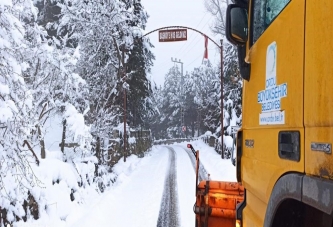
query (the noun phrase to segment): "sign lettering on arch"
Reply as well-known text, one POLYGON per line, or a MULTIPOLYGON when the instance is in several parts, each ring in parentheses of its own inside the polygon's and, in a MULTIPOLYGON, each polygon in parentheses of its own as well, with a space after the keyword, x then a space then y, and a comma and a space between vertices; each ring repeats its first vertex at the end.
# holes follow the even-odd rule
POLYGON ((167 30, 159 30, 159 42, 167 42, 182 41, 186 41, 187 39, 187 29, 171 29, 167 30))

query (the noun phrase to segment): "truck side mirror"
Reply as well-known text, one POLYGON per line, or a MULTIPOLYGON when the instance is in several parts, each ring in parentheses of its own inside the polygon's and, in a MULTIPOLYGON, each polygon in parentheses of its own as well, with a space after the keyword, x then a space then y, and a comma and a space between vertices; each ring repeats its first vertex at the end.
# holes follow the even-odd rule
POLYGON ((231 4, 227 6, 226 19, 226 37, 229 42, 237 46, 239 66, 241 77, 245 80, 250 81, 250 64, 246 63, 244 59, 246 55, 246 43, 248 39, 248 19, 247 4, 237 5, 239 4, 231 4))
POLYGON ((228 5, 227 9, 226 18, 226 34, 227 40, 235 45, 241 45, 241 46, 245 45, 248 38, 248 20, 247 9, 239 5, 235 4, 230 4, 232 5, 228 5))

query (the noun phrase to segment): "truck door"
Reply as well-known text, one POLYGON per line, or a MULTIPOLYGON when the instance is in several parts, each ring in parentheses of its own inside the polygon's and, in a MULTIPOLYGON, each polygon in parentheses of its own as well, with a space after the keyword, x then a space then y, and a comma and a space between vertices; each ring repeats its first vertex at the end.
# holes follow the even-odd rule
POLYGON ((250 80, 244 82, 243 93, 243 153, 241 161, 241 174, 246 191, 247 204, 243 212, 245 226, 262 226, 268 201, 275 183, 282 175, 288 172, 304 172, 304 153, 303 94, 304 72, 303 68, 304 56, 304 32, 305 0, 251 0, 249 8, 250 19, 249 26, 249 38, 246 61, 251 64, 250 80))

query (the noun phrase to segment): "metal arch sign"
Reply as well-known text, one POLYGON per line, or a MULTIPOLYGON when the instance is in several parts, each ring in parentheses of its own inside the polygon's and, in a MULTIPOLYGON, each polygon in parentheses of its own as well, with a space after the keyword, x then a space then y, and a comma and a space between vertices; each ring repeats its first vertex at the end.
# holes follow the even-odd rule
POLYGON ((159 30, 159 42, 167 42, 182 41, 186 41, 187 39, 187 29, 170 29, 166 30, 159 30))

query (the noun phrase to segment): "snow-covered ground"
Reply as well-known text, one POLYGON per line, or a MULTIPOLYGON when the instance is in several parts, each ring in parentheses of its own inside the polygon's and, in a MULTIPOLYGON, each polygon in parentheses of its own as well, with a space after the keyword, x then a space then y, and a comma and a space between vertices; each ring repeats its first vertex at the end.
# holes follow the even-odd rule
MULTIPOLYGON (((57 206, 56 197, 61 198, 57 191, 53 189, 55 203, 51 213, 51 211, 41 216, 39 220, 29 220, 26 223, 20 222, 14 226, 21 227, 45 227, 90 227, 94 226, 103 227, 125 227, 129 226, 142 227, 156 226, 159 214, 165 179, 169 164, 169 149, 165 146, 160 145, 153 147, 152 151, 144 158, 138 158, 135 156, 130 156, 125 163, 121 161, 115 166, 114 171, 117 176, 117 181, 102 194, 92 190, 86 195, 79 195, 79 189, 76 193, 76 197, 86 198, 79 203, 71 202, 62 206, 57 206), (62 218, 58 218, 60 213, 67 213, 62 218)), ((176 155, 177 185, 178 199, 179 221, 181 227, 194 226, 194 215, 192 208, 195 201, 195 174, 192 164, 186 151, 185 151, 187 143, 179 143, 170 146, 174 149, 176 155)), ((198 140, 191 143, 195 150, 200 150, 200 159, 212 180, 236 181, 235 167, 231 164, 230 160, 222 160, 218 154, 209 146, 198 140)))

